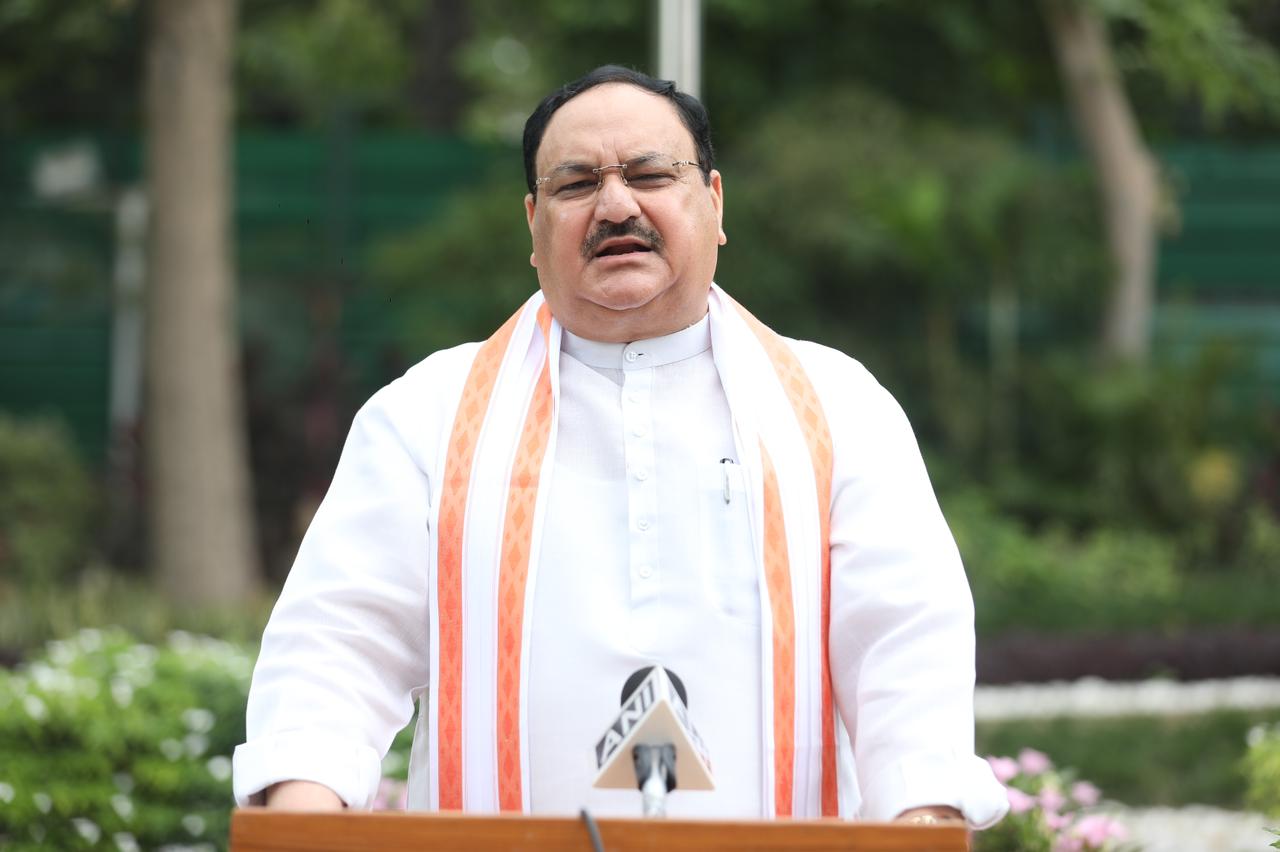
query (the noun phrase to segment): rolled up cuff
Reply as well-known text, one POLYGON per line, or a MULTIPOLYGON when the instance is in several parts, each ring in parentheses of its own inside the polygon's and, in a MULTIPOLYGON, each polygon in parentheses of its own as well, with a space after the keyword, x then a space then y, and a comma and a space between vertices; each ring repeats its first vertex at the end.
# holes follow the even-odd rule
POLYGON ((996 779, 988 763, 975 755, 912 754, 871 773, 864 774, 863 799, 860 817, 870 821, 889 821, 907 809, 930 806, 950 806, 960 811, 971 828, 982 829, 995 824, 1005 815, 1009 806, 1005 789, 996 779))
POLYGON ((238 806, 264 804, 264 792, 270 786, 280 782, 294 780, 315 782, 331 789, 349 808, 367 809, 375 797, 381 776, 381 760, 376 751, 366 744, 337 737, 330 731, 312 730, 295 730, 257 738, 236 747, 233 756, 233 792, 238 806))

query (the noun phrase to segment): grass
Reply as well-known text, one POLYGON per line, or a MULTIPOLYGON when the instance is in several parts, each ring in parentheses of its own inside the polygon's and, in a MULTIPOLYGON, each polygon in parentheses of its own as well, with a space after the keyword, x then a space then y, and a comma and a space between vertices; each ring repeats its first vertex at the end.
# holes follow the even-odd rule
POLYGON ((1106 797, 1133 806, 1204 804, 1243 810, 1246 784, 1241 763, 1246 750, 1245 733, 1255 725, 1280 721, 1280 710, 1260 711, 1223 711, 1189 716, 1088 718, 1003 721, 979 724, 977 731, 978 753, 985 755, 1013 755, 1026 746, 1047 753, 1057 765, 1077 769, 1081 777, 1098 785, 1106 797))

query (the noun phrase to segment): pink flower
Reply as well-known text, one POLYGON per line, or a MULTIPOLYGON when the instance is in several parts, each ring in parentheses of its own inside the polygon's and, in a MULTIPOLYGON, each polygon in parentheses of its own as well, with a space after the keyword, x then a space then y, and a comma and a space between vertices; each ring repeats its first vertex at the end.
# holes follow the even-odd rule
POLYGON ((1045 822, 1049 829, 1055 833, 1060 831, 1070 825, 1072 818, 1071 816, 1050 811, 1045 811, 1044 816, 1045 822))
POLYGON ((1010 757, 988 757, 987 761, 991 767, 997 780, 1003 784, 1017 775, 1019 771, 1018 763, 1010 757))
POLYGON ((407 806, 407 784, 397 780, 383 777, 380 782, 377 792, 371 806, 371 810, 405 810, 407 806))
POLYGON ((1128 836, 1125 828, 1113 819, 1105 815, 1095 814, 1083 818, 1072 829, 1072 835, 1082 840, 1088 849, 1101 849, 1109 839, 1123 840, 1128 836))
POLYGON ((1058 838, 1053 848, 1053 852, 1083 852, 1084 847, 1081 839, 1069 836, 1063 836, 1058 838))
POLYGON ((1041 805, 1046 811, 1051 811, 1055 812, 1060 811, 1068 802, 1059 789, 1053 786, 1046 786, 1040 793, 1038 798, 1041 805))
POLYGON ((1038 775, 1051 769, 1053 765, 1048 756, 1041 752, 1030 748, 1025 748, 1018 754, 1018 763, 1022 771, 1028 775, 1038 775))
POLYGON ((1101 791, 1094 785, 1088 782, 1080 781, 1071 786, 1071 798, 1083 807, 1091 807, 1099 802, 1101 795, 1101 791))
POLYGON ((1023 813, 1029 811, 1035 806, 1036 801, 1033 797, 1018 789, 1010 786, 1006 791, 1011 812, 1015 814, 1023 813))

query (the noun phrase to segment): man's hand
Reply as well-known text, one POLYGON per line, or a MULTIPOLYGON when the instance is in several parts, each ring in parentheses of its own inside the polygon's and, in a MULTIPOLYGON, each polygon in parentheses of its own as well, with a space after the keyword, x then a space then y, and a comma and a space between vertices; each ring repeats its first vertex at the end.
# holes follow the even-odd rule
POLYGON ((265 802, 267 807, 285 810, 306 811, 330 811, 343 809, 345 805, 335 793, 324 785, 307 781, 284 781, 271 786, 266 789, 265 802))
POLYGON ((955 808, 947 806, 925 806, 905 810, 896 817, 894 821, 915 824, 965 824, 964 816, 955 808))

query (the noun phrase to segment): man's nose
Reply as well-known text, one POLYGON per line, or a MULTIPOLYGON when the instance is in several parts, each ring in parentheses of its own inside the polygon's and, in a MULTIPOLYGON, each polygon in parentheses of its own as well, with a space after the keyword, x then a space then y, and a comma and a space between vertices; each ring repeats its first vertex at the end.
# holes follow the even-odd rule
POLYGON ((604 172, 601 176, 601 182, 596 194, 595 205, 595 219, 599 221, 620 222, 640 216, 640 209, 631 190, 624 181, 621 174, 616 172, 604 172))

